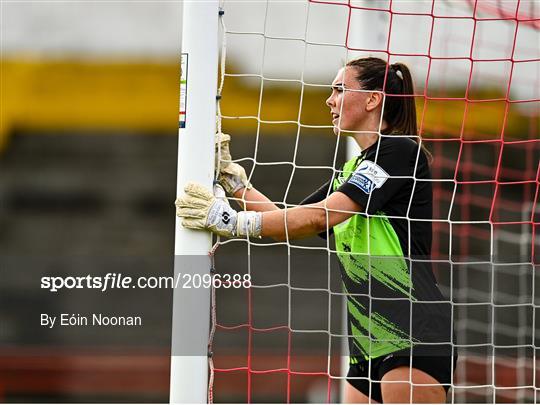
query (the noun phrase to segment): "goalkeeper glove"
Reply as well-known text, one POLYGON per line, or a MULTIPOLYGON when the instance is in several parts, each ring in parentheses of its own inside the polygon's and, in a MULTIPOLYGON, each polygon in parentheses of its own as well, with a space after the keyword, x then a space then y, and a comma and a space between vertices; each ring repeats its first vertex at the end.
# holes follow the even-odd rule
POLYGON ((218 181, 229 195, 234 195, 235 192, 243 188, 251 189, 252 187, 248 180, 245 170, 241 165, 232 162, 232 157, 230 153, 229 145, 231 137, 229 135, 221 133, 217 133, 215 143, 215 160, 216 168, 219 164, 219 170, 218 181))
POLYGON ((185 228, 194 229, 206 229, 218 235, 227 237, 242 236, 246 236, 261 237, 262 223, 262 213, 251 211, 244 211, 238 212, 231 208, 220 185, 215 184, 214 189, 215 195, 203 186, 196 183, 189 183, 184 190, 186 195, 180 198, 175 201, 177 216, 182 217, 182 224, 185 228))

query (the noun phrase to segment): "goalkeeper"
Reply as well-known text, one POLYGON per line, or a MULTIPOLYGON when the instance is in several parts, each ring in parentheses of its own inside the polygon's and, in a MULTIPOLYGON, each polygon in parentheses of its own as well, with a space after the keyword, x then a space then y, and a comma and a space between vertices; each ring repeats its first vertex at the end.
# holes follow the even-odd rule
POLYGON ((220 172, 218 180, 228 194, 240 200, 245 210, 238 212, 229 206, 227 200, 197 184, 187 184, 184 196, 176 201, 177 211, 185 228, 205 229, 226 237, 269 237, 279 240, 292 239, 333 232, 335 236, 336 250, 342 266, 341 274, 347 298, 350 360, 345 401, 357 403, 379 402, 420 403, 444 403, 457 359, 452 347, 451 307, 439 291, 430 263, 431 246, 432 194, 429 153, 421 145, 417 130, 413 83, 408 67, 399 63, 390 65, 378 58, 364 58, 351 61, 338 72, 332 84, 332 92, 326 103, 330 109, 334 134, 352 136, 363 152, 344 164, 342 169, 297 207, 283 211, 250 184, 243 168, 233 162, 229 152, 229 135, 218 134, 216 148, 220 153, 216 157, 220 172))

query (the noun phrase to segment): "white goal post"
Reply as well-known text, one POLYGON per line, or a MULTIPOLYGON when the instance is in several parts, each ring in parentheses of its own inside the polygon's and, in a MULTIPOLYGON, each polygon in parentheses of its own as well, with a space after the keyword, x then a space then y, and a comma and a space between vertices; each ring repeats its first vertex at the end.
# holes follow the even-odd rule
MULTIPOLYGON (((182 60, 178 154, 177 197, 183 193, 183 187, 191 180, 211 188, 214 176, 214 147, 218 61, 218 19, 219 5, 218 0, 198 1, 183 1, 182 46, 182 60)), ((174 288, 171 350, 170 403, 206 403, 208 388, 208 364, 207 347, 209 331, 210 297, 210 289, 190 289, 174 288)), ((210 260, 208 253, 211 248, 212 238, 210 233, 183 229, 177 216, 175 226, 175 275, 189 271, 202 275, 210 273, 210 260)))

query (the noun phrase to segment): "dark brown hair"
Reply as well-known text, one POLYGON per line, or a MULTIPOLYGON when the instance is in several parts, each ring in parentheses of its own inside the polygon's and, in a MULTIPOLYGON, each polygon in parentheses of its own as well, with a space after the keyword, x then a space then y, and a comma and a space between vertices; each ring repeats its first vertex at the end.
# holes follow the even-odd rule
MULTIPOLYGON (((418 134, 414 88, 412 77, 408 67, 402 63, 389 64, 382 59, 373 57, 354 59, 346 64, 347 67, 354 67, 357 73, 356 79, 360 82, 361 88, 367 90, 382 91, 386 94, 383 112, 383 118, 387 125, 380 133, 387 134, 408 135, 417 136, 418 134)), ((433 160, 431 155, 422 144, 422 147, 429 161, 433 160)), ((421 142, 419 137, 414 138, 419 144, 421 142)))

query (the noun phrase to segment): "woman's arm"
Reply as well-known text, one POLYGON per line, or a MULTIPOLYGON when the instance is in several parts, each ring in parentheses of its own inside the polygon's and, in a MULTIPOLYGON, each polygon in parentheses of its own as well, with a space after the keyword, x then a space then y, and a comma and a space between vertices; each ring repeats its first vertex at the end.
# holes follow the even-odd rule
MULTIPOLYGON (((242 188, 236 191, 233 196, 242 210, 262 212, 273 211, 281 209, 275 205, 270 199, 253 187, 247 188, 242 187, 242 188)), ((329 194, 331 185, 331 181, 327 181, 313 193, 300 202, 300 205, 310 205, 323 201, 329 194)))
MULTIPOLYGON (((251 236, 255 237, 266 236, 277 240, 296 239, 318 234, 346 220, 353 215, 362 211, 362 207, 344 193, 335 192, 321 202, 289 209, 276 209, 264 212, 246 211, 237 212, 231 208, 227 200, 218 195, 225 192, 220 187, 214 186, 218 188, 217 194, 196 183, 189 183, 184 187, 185 195, 175 201, 177 215, 182 218, 182 224, 185 228, 194 229, 206 229, 219 235, 228 237, 237 236, 251 236)), ((272 203, 259 193, 253 193, 253 198, 261 198, 261 204, 271 207, 272 203)))
POLYGON ((296 239, 312 236, 324 231, 348 219, 353 215, 362 211, 362 207, 343 193, 339 192, 334 192, 326 199, 318 203, 285 210, 280 209, 262 213, 262 236, 269 237, 277 240, 296 239))
POLYGON ((260 192, 254 188, 241 188, 234 193, 234 197, 236 201, 242 210, 249 211, 265 212, 279 210, 279 209, 270 199, 260 192))

